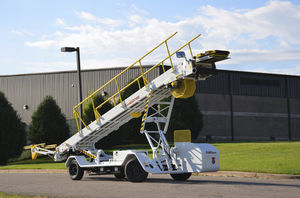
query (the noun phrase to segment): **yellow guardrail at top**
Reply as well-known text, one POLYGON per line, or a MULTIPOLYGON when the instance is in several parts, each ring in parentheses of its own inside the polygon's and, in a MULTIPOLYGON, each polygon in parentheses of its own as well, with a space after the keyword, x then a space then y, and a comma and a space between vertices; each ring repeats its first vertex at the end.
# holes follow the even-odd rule
POLYGON ((146 88, 149 83, 148 79, 146 78, 146 74, 147 74, 157 67, 161 65, 162 65, 163 72, 165 72, 164 63, 165 61, 169 59, 171 66, 171 67, 174 71, 173 61, 172 60, 172 56, 185 47, 188 46, 192 58, 193 54, 191 48, 190 43, 196 39, 200 36, 200 34, 196 36, 195 37, 172 53, 170 53, 167 41, 174 36, 174 35, 178 33, 176 32, 170 36, 155 47, 140 58, 109 81, 101 87, 95 91, 82 101, 73 108, 74 117, 75 117, 78 130, 79 134, 80 132, 80 121, 84 126, 88 128, 87 124, 86 124, 80 116, 77 109, 83 104, 89 100, 91 100, 94 113, 96 119, 99 119, 101 116, 99 112, 98 111, 103 105, 112 100, 113 101, 113 105, 116 106, 117 104, 116 100, 116 96, 119 97, 120 102, 123 104, 124 101, 121 96, 121 93, 134 83, 137 82, 140 90, 142 88, 140 84, 139 80, 142 79, 146 88), (145 72, 143 70, 141 61, 147 56, 162 45, 165 44, 168 55, 168 56, 145 72), (118 82, 118 78, 127 71, 137 64, 138 62, 139 64, 140 72, 140 76, 139 76, 134 80, 121 89, 118 82), (111 83, 115 83, 115 84, 117 91, 116 93, 112 95, 101 104, 99 106, 95 107, 93 100, 93 97, 107 86, 111 84, 111 83))

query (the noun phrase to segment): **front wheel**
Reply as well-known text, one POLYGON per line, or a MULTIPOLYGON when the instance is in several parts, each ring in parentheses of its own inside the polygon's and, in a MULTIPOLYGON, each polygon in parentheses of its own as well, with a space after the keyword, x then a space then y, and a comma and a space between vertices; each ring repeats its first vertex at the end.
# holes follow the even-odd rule
POLYGON ((70 165, 68 169, 69 170, 69 174, 72 180, 81 180, 84 174, 84 170, 80 167, 76 161, 76 160, 73 159, 70 163, 70 165))
POLYGON ((185 181, 190 177, 192 173, 181 173, 179 174, 170 174, 173 179, 177 181, 185 181))
POLYGON ((136 160, 135 158, 128 161, 125 167, 125 174, 128 180, 132 182, 141 182, 145 180, 147 178, 148 174, 141 166, 137 159, 136 160))

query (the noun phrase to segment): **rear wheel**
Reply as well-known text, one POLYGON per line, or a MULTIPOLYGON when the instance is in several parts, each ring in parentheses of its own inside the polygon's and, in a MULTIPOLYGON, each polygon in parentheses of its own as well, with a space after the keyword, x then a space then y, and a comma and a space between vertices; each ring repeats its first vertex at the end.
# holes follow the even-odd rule
POLYGON ((136 160, 135 158, 128 161, 125 167, 125 174, 128 180, 132 182, 141 182, 145 180, 147 178, 148 174, 141 166, 137 159, 136 160))
POLYGON ((120 173, 114 173, 114 176, 118 179, 124 179, 125 177, 124 168, 121 168, 120 171, 120 173))
POLYGON ((192 173, 181 173, 179 174, 170 174, 173 179, 177 181, 185 181, 190 177, 192 173))
POLYGON ((69 170, 69 174, 72 180, 78 180, 82 179, 82 178, 84 174, 84 170, 80 167, 76 161, 76 160, 73 159, 70 163, 70 165, 68 169, 69 170))

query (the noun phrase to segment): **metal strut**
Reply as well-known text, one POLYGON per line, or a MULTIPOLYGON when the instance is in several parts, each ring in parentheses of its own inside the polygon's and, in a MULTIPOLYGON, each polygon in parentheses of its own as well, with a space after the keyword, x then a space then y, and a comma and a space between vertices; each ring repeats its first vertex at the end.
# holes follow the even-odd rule
POLYGON ((152 100, 150 94, 149 95, 146 103, 145 112, 143 118, 141 129, 141 133, 144 133, 146 137, 153 152, 153 159, 155 159, 161 170, 173 170, 178 168, 178 166, 175 157, 171 154, 171 150, 165 135, 167 131, 174 103, 174 97, 170 96, 158 101, 152 100))

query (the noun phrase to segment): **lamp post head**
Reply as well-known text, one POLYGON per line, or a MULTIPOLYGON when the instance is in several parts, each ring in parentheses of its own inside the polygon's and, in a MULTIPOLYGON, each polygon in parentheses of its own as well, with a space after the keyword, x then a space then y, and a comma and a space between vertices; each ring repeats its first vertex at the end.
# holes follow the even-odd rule
POLYGON ((78 48, 70 47, 62 47, 61 50, 61 52, 73 52, 78 50, 80 48, 76 47, 78 48))

